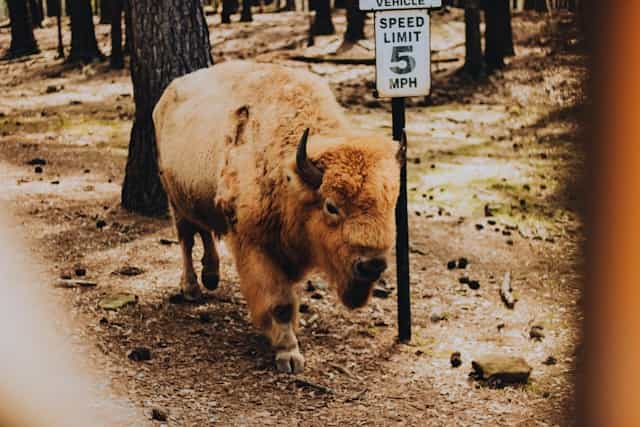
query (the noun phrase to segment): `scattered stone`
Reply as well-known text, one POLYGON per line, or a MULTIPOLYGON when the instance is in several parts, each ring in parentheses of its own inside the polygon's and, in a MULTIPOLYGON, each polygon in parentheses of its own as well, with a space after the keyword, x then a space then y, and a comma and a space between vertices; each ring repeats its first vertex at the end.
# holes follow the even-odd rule
POLYGON ((44 173, 43 172, 43 168, 41 166, 37 166, 34 168, 34 172, 38 174, 44 173))
POLYGON ((70 274, 64 273, 60 275, 60 279, 65 280, 71 280, 72 276, 70 274))
POLYGON ((55 93, 60 91, 64 89, 64 86, 62 85, 48 85, 46 88, 45 92, 48 94, 55 93))
POLYGON ((540 325, 533 325, 530 330, 529 334, 531 339, 533 339, 537 341, 542 341, 540 340, 544 339, 545 335, 543 331, 544 327, 540 325))
POLYGON ((154 420, 163 422, 168 420, 168 412, 163 409, 157 408, 153 408, 151 412, 151 418, 154 420))
POLYGON ((114 271, 112 274, 126 276, 134 276, 142 274, 146 271, 138 267, 132 266, 124 266, 119 269, 114 271))
POLYGON ((86 275, 86 269, 82 267, 76 267, 74 270, 75 275, 79 277, 82 277, 86 275))
POLYGON ((468 260, 466 258, 462 257, 458 259, 458 265, 457 265, 459 269, 464 269, 466 268, 468 264, 468 260))
POLYGON ((496 221, 494 220, 488 220, 487 223, 492 226, 496 225, 496 221))
POLYGON ((448 317, 447 313, 433 313, 430 317, 431 322, 433 323, 437 323, 448 319, 448 317))
POLYGON ((511 231, 507 230, 503 230, 502 233, 502 235, 506 236, 510 236, 511 235, 511 231))
POLYGON ((461 356, 460 352, 456 352, 458 351, 451 353, 450 360, 451 366, 454 368, 460 367, 462 363, 461 356))
POLYGON ((96 287, 98 283, 84 280, 72 280, 69 275, 69 279, 62 279, 56 283, 55 287, 62 288, 75 288, 80 287, 85 288, 92 287, 96 287))
POLYGON ((311 298, 318 300, 323 298, 323 296, 322 294, 318 292, 314 292, 311 296, 311 298))
POLYGON ((33 158, 25 163, 28 165, 36 166, 38 165, 43 166, 47 164, 47 163, 46 159, 37 157, 35 158, 33 158))
POLYGON ((553 356, 548 356, 542 363, 545 365, 549 366, 556 365, 557 363, 557 359, 553 356))
POLYGON ((484 215, 485 217, 489 217, 493 216, 493 212, 489 205, 487 204, 485 204, 484 207, 484 215))
POLYGON ((480 288, 480 286, 479 281, 475 280, 470 280, 468 283, 469 288, 473 290, 476 290, 480 288))
POLYGON ((373 290, 372 295, 374 297, 384 299, 388 298, 391 293, 391 291, 390 290, 379 287, 376 286, 373 290))
POLYGON ((138 297, 134 295, 126 293, 116 293, 102 298, 98 303, 99 307, 108 310, 116 310, 130 304, 134 304, 138 302, 138 297))
POLYGON ((472 361, 473 375, 478 379, 487 381, 489 384, 497 386, 508 384, 520 383, 525 384, 528 382, 532 369, 522 357, 518 357, 505 355, 484 355, 472 361))
POLYGON ((211 323, 213 319, 210 313, 205 312, 201 312, 200 314, 199 312, 199 321, 202 323, 211 323))
POLYGON ((550 392, 546 391, 544 391, 542 396, 544 397, 542 398, 546 398, 545 399, 550 397, 550 392))
POLYGON ((83 173, 87 174, 91 172, 90 169, 84 169, 83 173))
POLYGON ((455 260, 452 260, 447 263, 447 269, 451 270, 455 269, 457 265, 455 260))
POLYGON ((514 241, 510 239, 506 241, 506 244, 510 246, 512 246, 514 243, 514 241))
POLYGON ((502 300, 507 308, 512 309, 515 307, 516 299, 513 294, 513 290, 511 286, 511 276, 510 272, 506 272, 504 276, 502 284, 499 292, 502 300))
POLYGON ((485 227, 481 224, 475 224, 475 228, 478 230, 481 230, 485 227))
POLYGON ((299 312, 305 314, 303 313, 307 313, 311 310, 309 310, 309 305, 305 303, 301 303, 299 306, 299 312))
POLYGON ((497 329, 499 332, 503 330, 501 329, 504 329, 505 325, 504 323, 500 323, 497 325, 497 329))
POLYGON ((60 183, 60 181, 58 180, 54 180, 50 182, 50 184, 55 185, 61 184, 60 183))
POLYGON ((466 276, 463 276, 458 279, 460 284, 469 284, 470 278, 466 276))
POLYGON ((100 219, 96 221, 96 227, 99 229, 101 229, 105 227, 106 225, 106 221, 102 220, 104 219, 100 219))
POLYGON ((160 244, 164 245, 168 245, 177 244, 178 242, 178 241, 162 238, 159 241, 160 244))
POLYGON ((140 361, 146 361, 151 359, 151 353, 149 349, 145 347, 136 347, 127 354, 127 357, 131 360, 139 362, 140 361))

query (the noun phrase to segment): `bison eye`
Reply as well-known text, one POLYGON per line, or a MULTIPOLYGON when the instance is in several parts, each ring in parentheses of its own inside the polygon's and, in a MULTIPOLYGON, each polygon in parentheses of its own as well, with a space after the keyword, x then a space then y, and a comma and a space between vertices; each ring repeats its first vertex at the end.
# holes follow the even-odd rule
POLYGON ((325 210, 328 214, 332 216, 336 216, 340 214, 339 210, 331 201, 327 200, 324 205, 325 210))

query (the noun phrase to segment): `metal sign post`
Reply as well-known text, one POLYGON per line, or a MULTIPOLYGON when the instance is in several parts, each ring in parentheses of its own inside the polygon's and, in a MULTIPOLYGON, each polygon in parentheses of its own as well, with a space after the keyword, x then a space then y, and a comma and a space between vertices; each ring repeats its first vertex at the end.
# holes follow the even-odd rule
POLYGON ((430 62, 430 25, 428 8, 441 7, 441 0, 359 0, 359 8, 364 11, 371 10, 376 11, 374 19, 376 60, 376 87, 379 96, 392 98, 392 111, 393 139, 399 142, 401 157, 400 190, 396 208, 396 241, 398 328, 399 340, 404 343, 411 340, 410 275, 406 155, 405 112, 405 97, 428 95, 431 83, 430 62))

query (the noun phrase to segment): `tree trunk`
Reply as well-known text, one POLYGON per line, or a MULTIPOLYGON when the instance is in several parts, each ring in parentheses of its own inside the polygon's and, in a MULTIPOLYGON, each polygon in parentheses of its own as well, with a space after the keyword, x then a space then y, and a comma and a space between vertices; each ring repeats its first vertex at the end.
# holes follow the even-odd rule
POLYGON ((100 24, 111 24, 113 15, 114 4, 113 3, 119 0, 100 0, 99 6, 100 12, 100 24))
POLYGON ((8 59, 38 53, 39 49, 33 33, 33 26, 31 20, 30 12, 26 1, 22 0, 8 0, 7 4, 9 11, 11 30, 11 42, 9 51, 5 57, 8 59))
POLYGON ((32 24, 34 28, 42 28, 42 22, 44 18, 44 12, 43 7, 42 0, 29 0, 29 5, 30 13, 32 24))
POLYGON ((286 0, 284 10, 289 11, 295 11, 296 9, 296 5, 295 0, 286 0))
POLYGON ((70 62, 80 61, 88 63, 96 59, 103 59, 104 57, 98 47, 96 39, 90 0, 68 0, 68 6, 70 7, 71 35, 71 49, 68 60, 70 62))
POLYGON ((237 11, 238 5, 238 0, 222 0, 221 23, 231 23, 231 18, 230 20, 231 15, 237 11))
POLYGON ((252 0, 242 0, 242 9, 240 21, 243 22, 251 22, 252 20, 252 15, 251 10, 252 0))
POLYGON ((136 108, 134 123, 131 133, 125 178, 122 191, 122 207, 147 215, 157 215, 167 212, 167 199, 158 175, 156 139, 152 118, 152 111, 163 92, 170 82, 176 78, 201 68, 208 67, 213 63, 211 53, 208 29, 200 0, 136 0, 130 2, 132 30, 132 47, 131 70, 136 108))
POLYGON ((344 36, 344 42, 356 42, 365 38, 364 29, 366 14, 358 9, 358 0, 346 0, 347 27, 344 36))
POLYGON ((132 26, 131 23, 130 0, 122 0, 124 11, 125 33, 125 41, 123 51, 125 55, 129 55, 131 52, 131 42, 132 38, 131 31, 132 26))
POLYGON ((311 35, 328 35, 336 33, 331 17, 331 7, 330 0, 312 0, 313 4, 313 8, 315 11, 315 17, 311 29, 311 35))
POLYGON ((485 21, 486 25, 485 34, 485 61, 489 71, 505 68, 504 58, 513 47, 512 35, 510 31, 510 10, 508 0, 493 0, 487 3, 485 11, 485 21))
POLYGON ((46 0, 47 17, 57 17, 59 13, 60 15, 61 13, 61 0, 46 0))
POLYGON ((468 73, 475 78, 479 77, 483 70, 484 64, 482 53, 480 27, 480 14, 479 5, 476 0, 467 0, 465 4, 464 16, 465 18, 465 63, 462 70, 468 73))
MULTIPOLYGON (((110 67, 114 69, 120 69, 124 68, 124 58, 122 44, 122 15, 124 7, 124 0, 108 0, 111 14, 109 20, 111 23, 111 46, 110 67)), ((105 0, 103 0, 104 5, 105 0)))
POLYGON ((546 2, 545 0, 525 0, 524 7, 525 10, 535 10, 539 12, 545 12, 547 11, 546 2))

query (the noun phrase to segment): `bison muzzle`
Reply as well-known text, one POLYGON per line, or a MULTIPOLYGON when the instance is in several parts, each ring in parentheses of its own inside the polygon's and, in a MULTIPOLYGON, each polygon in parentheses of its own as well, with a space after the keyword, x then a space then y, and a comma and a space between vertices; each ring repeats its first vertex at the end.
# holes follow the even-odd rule
POLYGON ((295 333, 298 321, 298 293, 295 287, 311 271, 323 274, 334 287, 341 301, 349 308, 363 307, 369 299, 373 284, 387 267, 387 256, 395 236, 394 209, 399 187, 399 166, 396 159, 397 145, 390 139, 354 128, 323 80, 306 71, 273 65, 234 61, 197 71, 172 82, 159 100, 153 115, 157 138, 158 160, 162 181, 168 196, 183 254, 182 291, 187 299, 198 299, 201 294, 192 260, 195 233, 201 236, 204 248, 202 282, 209 289, 215 289, 219 281, 219 260, 213 236, 224 238, 234 257, 240 280, 240 289, 246 299, 253 323, 267 335, 276 351, 276 368, 286 372, 301 372, 304 364, 295 333))

